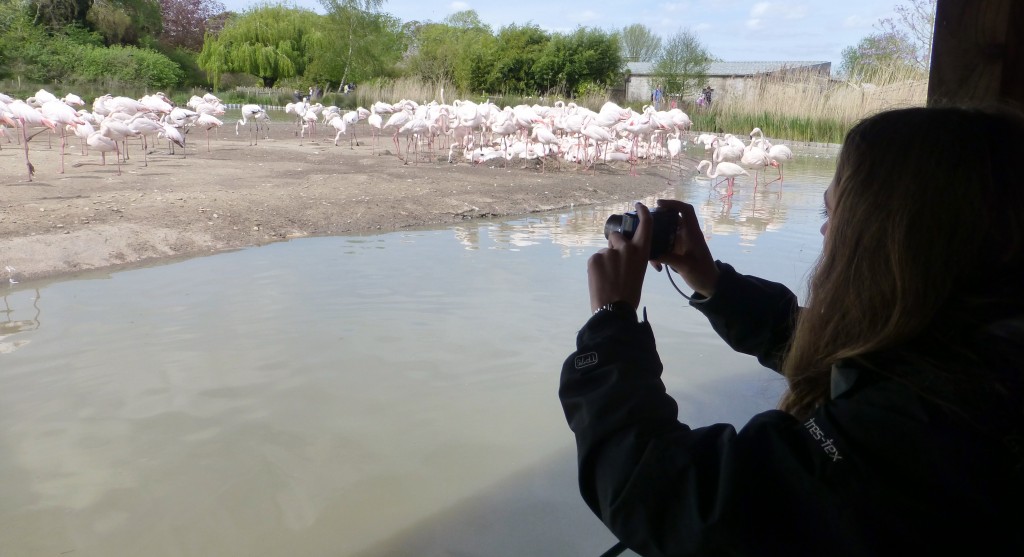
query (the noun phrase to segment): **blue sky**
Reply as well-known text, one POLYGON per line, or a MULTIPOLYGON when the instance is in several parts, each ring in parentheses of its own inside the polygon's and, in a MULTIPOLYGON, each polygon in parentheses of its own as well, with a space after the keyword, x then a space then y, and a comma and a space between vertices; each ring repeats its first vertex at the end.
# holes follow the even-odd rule
MULTIPOLYGON (((841 51, 874 31, 879 19, 893 15, 894 6, 905 3, 898 0, 787 0, 782 1, 706 0, 631 2, 600 0, 581 1, 571 0, 480 0, 385 0, 382 10, 404 21, 414 20, 439 22, 453 12, 468 9, 476 10, 482 21, 496 30, 505 25, 533 23, 550 32, 569 32, 580 26, 613 30, 635 23, 645 24, 663 37, 668 37, 685 28, 695 32, 713 55, 725 61, 831 61, 835 73, 841 60, 841 51)), ((229 10, 242 11, 256 3, 249 0, 221 0, 229 10)), ((322 12, 317 0, 292 0, 292 4, 322 12)))

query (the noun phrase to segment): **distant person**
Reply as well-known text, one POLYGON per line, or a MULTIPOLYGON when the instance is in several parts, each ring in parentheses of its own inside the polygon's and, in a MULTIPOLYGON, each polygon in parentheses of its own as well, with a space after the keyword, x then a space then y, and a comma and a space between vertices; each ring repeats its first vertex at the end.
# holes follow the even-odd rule
POLYGON ((712 103, 712 97, 714 89, 707 85, 703 91, 704 103, 706 106, 710 106, 712 103))
POLYGON ((297 90, 294 90, 293 98, 294 102, 302 102, 303 98, 300 92, 296 89, 297 90))
POLYGON ((653 102, 655 110, 659 110, 662 97, 662 91, 660 86, 655 88, 654 94, 654 98, 653 102))
MULTIPOLYGON (((692 415, 696 394, 679 404, 667 394, 651 324, 637 315, 652 239, 652 213, 638 202, 639 225, 631 239, 613 231, 607 246, 588 260, 591 317, 578 333, 575 352, 563 364, 559 396, 577 444, 580 488, 585 502, 626 546, 642 556, 669 555, 791 556, 1024 555, 1024 267, 1024 189, 1015 164, 1024 150, 1024 118, 1019 113, 950 107, 903 109, 880 113, 854 125, 845 138, 833 178, 824 195, 823 248, 810 278, 805 309, 784 285, 740 273, 712 257, 692 205, 661 199, 657 210, 682 215, 672 247, 651 265, 679 275, 695 291, 690 302, 730 346, 783 375, 788 388, 777 409, 758 414, 738 431, 730 424, 686 425, 676 415, 692 415), (977 140, 965 148, 964 136, 977 140)), ((697 354, 682 364, 693 371, 708 363, 697 354)))

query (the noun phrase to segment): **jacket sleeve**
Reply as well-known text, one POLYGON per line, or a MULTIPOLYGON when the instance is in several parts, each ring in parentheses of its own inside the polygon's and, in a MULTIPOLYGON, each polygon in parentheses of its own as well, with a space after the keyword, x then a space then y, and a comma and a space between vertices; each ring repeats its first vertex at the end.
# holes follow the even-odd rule
MULTIPOLYGON (((773 411, 758 415, 739 432, 725 424, 693 429, 677 420, 677 404, 667 393, 661 378, 662 368, 649 322, 633 323, 604 311, 591 318, 577 336, 577 350, 563 364, 559 396, 577 443, 580 491, 586 503, 616 536, 641 555, 648 556, 732 553, 772 540, 773 547, 785 548, 787 531, 793 532, 796 553, 835 541, 813 539, 835 533, 833 525, 843 523, 820 477, 834 473, 827 453, 804 425, 785 413, 773 411), (799 504, 789 503, 784 513, 779 513, 779 501, 794 501, 793 493, 800 493, 799 504)), ((831 434, 825 425, 822 437, 831 434)))
POLYGON ((755 356, 762 365, 776 371, 780 371, 782 359, 793 332, 799 310, 796 296, 784 285, 755 277, 738 274, 731 265, 716 261, 721 274, 713 297, 705 299, 696 294, 690 304, 707 317, 715 331, 736 351, 755 356))

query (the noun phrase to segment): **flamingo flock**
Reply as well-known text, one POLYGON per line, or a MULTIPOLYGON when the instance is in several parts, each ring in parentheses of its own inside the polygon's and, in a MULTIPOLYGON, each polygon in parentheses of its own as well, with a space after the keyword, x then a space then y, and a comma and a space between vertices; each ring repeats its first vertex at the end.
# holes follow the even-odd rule
MULTIPOLYGON (((550 106, 536 104, 499 107, 495 103, 455 100, 450 104, 404 100, 394 103, 378 102, 349 111, 309 102, 308 98, 285 106, 285 113, 294 119, 293 135, 301 141, 316 138, 318 133, 332 134, 335 147, 345 136, 351 150, 360 144, 356 133, 359 128, 369 131, 372 156, 379 154, 381 136, 389 135, 394 155, 404 164, 419 164, 422 160, 507 165, 515 159, 531 161, 544 173, 549 163, 574 165, 584 171, 596 172, 597 164, 628 163, 630 175, 636 175, 638 166, 664 163, 675 171, 693 122, 679 109, 660 111, 646 105, 640 113, 608 101, 597 111, 559 100, 550 106)), ((40 133, 50 132, 61 137, 61 173, 65 173, 64 154, 69 133, 81 140, 83 155, 89 150, 99 152, 104 166, 107 153, 112 153, 118 166, 129 161, 128 140, 140 140, 144 165, 148 165, 149 143, 155 139, 166 139, 172 154, 177 146, 185 157, 187 132, 194 128, 205 131, 207 152, 211 151, 209 133, 224 125, 217 117, 226 114, 224 105, 215 95, 193 96, 184 107, 178 107, 160 92, 137 99, 107 94, 93 100, 91 112, 82 108, 86 103, 73 93, 60 98, 42 89, 24 101, 0 94, 0 139, 9 135, 5 126, 13 127, 23 148, 29 182, 36 172, 29 158, 29 142, 40 133)), ((758 175, 769 166, 778 168, 778 182, 783 180, 782 166, 794 156, 788 146, 771 144, 758 127, 750 132, 748 145, 729 133, 722 137, 700 134, 693 143, 702 144, 712 157, 696 167, 710 178, 723 178, 728 184, 728 195, 732 195, 735 179, 754 170, 756 188, 758 175)), ((234 128, 237 136, 246 127, 250 145, 257 145, 260 138, 269 138, 270 116, 262 106, 246 103, 234 128)))

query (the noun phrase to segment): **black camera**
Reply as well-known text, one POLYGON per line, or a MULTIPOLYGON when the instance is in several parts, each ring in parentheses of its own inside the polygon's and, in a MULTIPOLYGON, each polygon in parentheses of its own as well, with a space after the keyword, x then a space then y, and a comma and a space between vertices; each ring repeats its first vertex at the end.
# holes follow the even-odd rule
MULTIPOLYGON (((680 218, 679 212, 655 208, 650 210, 653 222, 653 229, 651 243, 651 250, 649 259, 653 260, 672 250, 680 218)), ((636 212, 627 212, 623 214, 613 214, 606 220, 604 233, 606 238, 613 232, 619 232, 627 239, 632 238, 639 224, 639 218, 636 212)))

